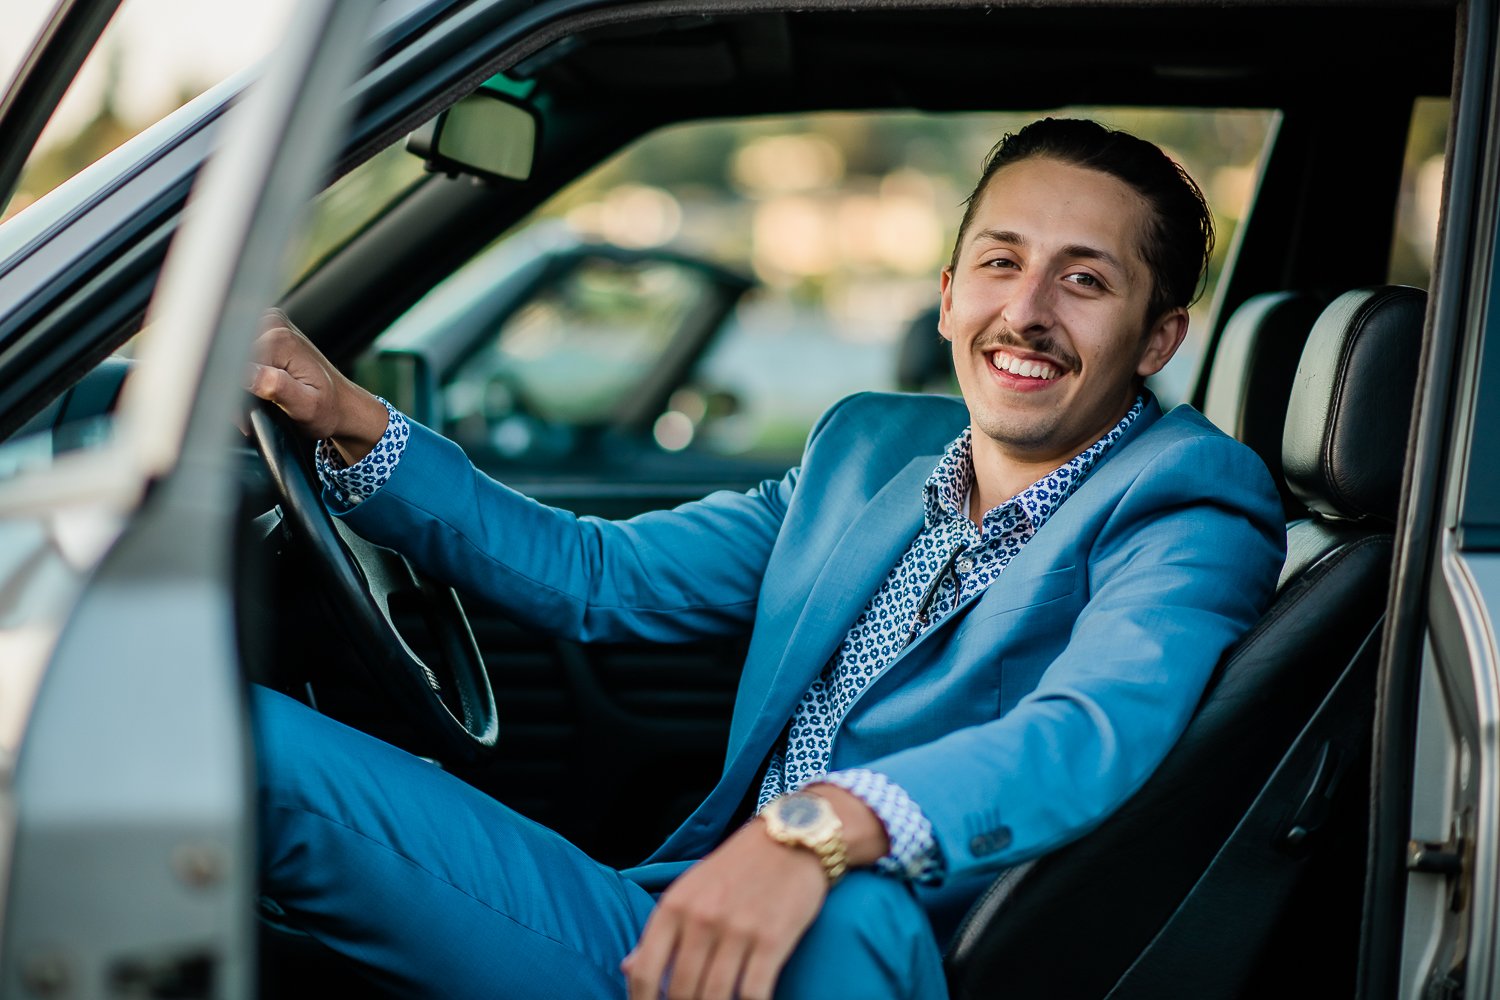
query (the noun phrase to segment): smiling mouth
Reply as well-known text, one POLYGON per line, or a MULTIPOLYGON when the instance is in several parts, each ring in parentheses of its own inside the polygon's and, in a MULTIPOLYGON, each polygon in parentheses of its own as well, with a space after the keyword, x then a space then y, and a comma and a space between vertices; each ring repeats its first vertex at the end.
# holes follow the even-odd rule
POLYGON ((1046 359, 1025 359, 1019 358, 1004 350, 998 350, 989 355, 990 364, 996 369, 1018 377, 1043 381, 1052 381, 1064 373, 1062 367, 1046 359))

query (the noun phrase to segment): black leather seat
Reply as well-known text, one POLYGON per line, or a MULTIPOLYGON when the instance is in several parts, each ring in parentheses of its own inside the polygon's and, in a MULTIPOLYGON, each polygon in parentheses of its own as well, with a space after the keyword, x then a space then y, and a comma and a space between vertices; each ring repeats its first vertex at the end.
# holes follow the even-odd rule
POLYGON ((924 392, 951 393, 955 391, 952 355, 950 347, 939 331, 940 308, 935 305, 921 311, 909 321, 898 344, 894 379, 896 387, 902 392, 924 392))
POLYGON ((1271 471, 1281 493, 1288 521, 1306 515, 1306 509, 1293 497, 1282 472, 1282 436, 1293 380, 1304 346, 1315 321, 1329 300, 1324 296, 1306 291, 1283 291, 1258 294, 1245 301, 1228 319, 1214 359, 1204 403, 1204 415, 1227 433, 1253 448, 1271 471))
POLYGON ((1362 891, 1368 751, 1375 656, 1385 604, 1396 514, 1421 341, 1425 294, 1415 289, 1385 287, 1347 292, 1322 311, 1302 353, 1286 418, 1283 458, 1290 486, 1311 516, 1288 527, 1289 553, 1275 603, 1251 633, 1227 655, 1184 736, 1149 782, 1108 822, 1071 846, 1006 871, 971 910, 946 956, 952 997, 1127 998, 1342 995, 1351 993, 1362 891))

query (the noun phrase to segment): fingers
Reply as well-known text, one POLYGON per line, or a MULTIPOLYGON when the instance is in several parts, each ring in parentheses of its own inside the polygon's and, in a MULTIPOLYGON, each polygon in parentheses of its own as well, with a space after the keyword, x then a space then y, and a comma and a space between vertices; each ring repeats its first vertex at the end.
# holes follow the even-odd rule
POLYGON ((746 956, 738 997, 742 1000, 772 1000, 775 986, 780 973, 791 953, 791 949, 762 948, 753 950, 746 956))
POLYGON ((645 927, 635 951, 622 963, 632 1000, 659 1000, 663 981, 669 1000, 724 1000, 737 995, 745 1000, 770 1000, 781 970, 821 908, 829 887, 815 856, 774 842, 757 826, 744 827, 683 875, 663 893, 645 927))
POLYGON ((702 976, 698 995, 704 1000, 732 1000, 745 995, 736 991, 750 948, 749 942, 742 939, 726 939, 720 941, 714 952, 712 960, 702 976))
POLYGON ((748 937, 718 938, 710 932, 697 932, 692 928, 678 927, 674 936, 675 946, 660 948, 654 936, 643 934, 640 945, 621 963, 629 984, 631 1000, 658 1000, 663 996, 670 1000, 734 1000, 741 975, 751 945, 748 937))
POLYGON ((730 1000, 761 996, 769 999, 779 973, 789 955, 796 938, 782 944, 774 935, 762 935, 750 921, 737 919, 734 915, 712 918, 675 907, 668 898, 651 916, 635 950, 622 963, 632 1000, 730 1000), (751 994, 743 989, 742 978, 749 962, 762 951, 760 980, 764 983, 763 993, 751 994))
POLYGON ((253 361, 245 374, 245 388, 254 395, 276 404, 311 438, 328 438, 340 427, 343 380, 337 371, 308 339, 298 331, 282 311, 271 309, 262 316, 262 331, 253 345, 253 361))
POLYGON ((698 1000, 700 995, 697 987, 713 954, 715 941, 710 930, 705 934, 705 929, 689 926, 680 933, 677 945, 669 964, 669 971, 664 975, 666 1000, 698 1000))
POLYGON ((291 385, 295 381, 285 369, 261 363, 253 362, 247 367, 245 387, 252 395, 274 403, 279 403, 282 397, 288 395, 291 385))
POLYGON ((667 965, 672 956, 679 930, 673 917, 658 909, 651 915, 636 947, 622 962, 621 967, 627 978, 630 1000, 659 1000, 661 986, 667 965))

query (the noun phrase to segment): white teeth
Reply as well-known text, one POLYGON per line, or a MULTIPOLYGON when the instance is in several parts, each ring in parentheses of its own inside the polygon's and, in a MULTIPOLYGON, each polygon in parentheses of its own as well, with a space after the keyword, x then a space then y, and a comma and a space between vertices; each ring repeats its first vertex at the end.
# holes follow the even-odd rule
POLYGON ((1017 359, 1004 352, 995 352, 992 362, 996 368, 1022 377, 1049 380, 1056 379, 1061 372, 1050 363, 1017 359))

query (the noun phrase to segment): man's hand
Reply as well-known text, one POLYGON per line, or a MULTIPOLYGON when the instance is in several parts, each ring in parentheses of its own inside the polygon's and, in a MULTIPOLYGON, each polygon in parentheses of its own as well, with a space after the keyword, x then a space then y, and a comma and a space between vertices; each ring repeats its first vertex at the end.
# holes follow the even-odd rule
POLYGON ((368 455, 385 431, 389 416, 383 405, 372 395, 342 375, 280 310, 269 310, 263 320, 263 331, 254 346, 254 359, 246 388, 254 395, 278 405, 310 439, 329 439, 349 465, 368 455))
MULTIPOLYGON (((629 983, 631 1000, 658 1000, 663 982, 670 1000, 731 1000, 770 1000, 782 968, 822 907, 829 886, 820 861, 811 851, 773 841, 758 819, 741 828, 713 852, 682 875, 666 890, 648 921, 637 946, 621 965, 629 983)), ((828 799, 843 822, 851 866, 870 864, 889 850, 885 829, 865 805, 840 787, 816 784, 809 788, 828 799)))
POLYGON ((661 982, 666 981, 668 998, 770 1000, 777 977, 800 938, 820 910, 829 885, 815 854, 771 840, 760 821, 752 821, 673 883, 662 896, 633 952, 621 964, 629 982, 631 1000, 658 1000, 661 982))

